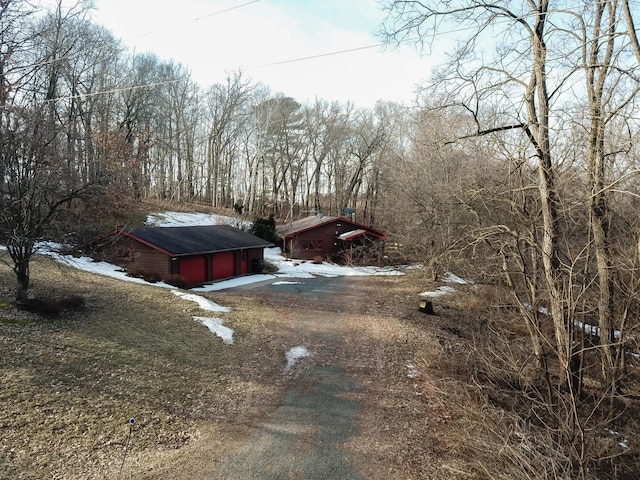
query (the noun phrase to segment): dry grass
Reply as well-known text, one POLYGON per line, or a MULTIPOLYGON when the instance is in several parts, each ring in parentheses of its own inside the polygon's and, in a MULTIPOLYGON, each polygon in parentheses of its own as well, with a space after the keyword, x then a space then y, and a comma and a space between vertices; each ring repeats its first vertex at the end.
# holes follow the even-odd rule
MULTIPOLYGON (((2 381, 0 424, 0 478, 113 478, 120 470, 129 434, 129 418, 135 418, 125 465, 145 469, 145 462, 153 453, 181 448, 199 435, 208 422, 241 423, 251 419, 270 403, 277 401, 281 385, 273 381, 281 367, 281 358, 275 353, 264 355, 269 336, 250 336, 230 348, 190 318, 198 311, 194 303, 180 301, 166 289, 129 284, 72 270, 41 259, 33 263, 34 295, 50 298, 78 294, 86 298, 86 309, 56 319, 42 320, 24 312, 12 312, 6 306, 4 320, 0 320, 0 377, 2 381)), ((7 268, 1 276, 10 286, 12 278, 7 268)), ((233 326, 243 335, 243 322, 233 326)), ((5 296, 11 294, 11 287, 4 287, 5 296)))
MULTIPOLYGON (((237 333, 234 345, 226 345, 191 318, 202 313, 194 303, 180 300, 165 289, 122 282, 79 272, 42 259, 33 263, 34 295, 54 300, 80 294, 85 300, 85 309, 44 320, 6 305, 13 295, 10 269, 0 269, 0 372, 0 477, 13 479, 212 478, 224 457, 248 439, 258 421, 277 406, 292 377, 283 374, 284 352, 293 345, 306 344, 315 355, 307 361, 322 364, 341 358, 362 389, 353 395, 363 406, 355 434, 345 446, 357 467, 370 479, 432 479, 547 478, 554 467, 560 479, 566 462, 550 434, 513 409, 522 402, 507 402, 507 398, 523 398, 522 391, 509 384, 509 363, 522 362, 518 333, 502 344, 489 327, 504 310, 499 290, 459 285, 458 294, 435 299, 436 316, 418 312, 418 293, 435 287, 421 271, 408 271, 404 277, 373 277, 354 279, 340 296, 309 305, 294 298, 261 298, 228 293, 210 296, 233 311, 219 316, 237 333), (340 339, 329 346, 327 338, 340 339), (328 316, 339 321, 321 322, 328 316)), ((624 457, 610 461, 633 463, 637 448, 633 440, 624 457)))

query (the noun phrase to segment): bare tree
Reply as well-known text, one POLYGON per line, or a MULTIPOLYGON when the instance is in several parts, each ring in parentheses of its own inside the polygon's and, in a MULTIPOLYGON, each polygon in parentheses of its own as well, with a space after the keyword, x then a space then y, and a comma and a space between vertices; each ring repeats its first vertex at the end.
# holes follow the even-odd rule
MULTIPOLYGON (((578 392, 576 344, 567 286, 574 279, 566 261, 573 256, 564 240, 568 227, 558 184, 563 156, 556 144, 560 132, 553 129, 564 120, 561 107, 567 103, 574 78, 585 78, 591 123, 583 125, 590 139, 585 148, 589 165, 591 225, 599 273, 600 295, 599 306, 601 327, 611 333, 611 258, 607 245, 607 210, 605 174, 604 170, 608 153, 604 149, 607 122, 616 114, 623 113, 637 93, 637 78, 625 52, 633 42, 624 42, 620 37, 633 38, 629 28, 615 31, 625 14, 619 2, 588 2, 582 11, 567 9, 550 10, 549 1, 523 2, 474 2, 463 1, 426 3, 410 1, 388 1, 392 29, 387 37, 400 39, 416 32, 425 43, 432 40, 442 22, 455 21, 468 27, 469 37, 459 43, 450 63, 434 80, 433 88, 439 89, 445 106, 465 113, 475 127, 459 136, 469 138, 521 131, 529 146, 527 154, 536 160, 538 199, 542 222, 539 231, 540 262, 544 281, 544 294, 554 321, 556 349, 562 381, 571 390, 578 392), (481 48, 490 28, 499 29, 494 53, 481 48), (626 95, 614 94, 624 84, 626 95), (546 72, 554 67, 554 74, 551 79, 546 72)), ((609 341, 603 341, 602 348, 606 371, 612 372, 612 354, 609 341)))
POLYGON ((0 233, 9 253, 18 283, 17 299, 27 298, 30 281, 29 263, 39 241, 50 236, 72 202, 90 193, 93 183, 81 181, 74 173, 77 165, 76 150, 68 148, 68 125, 74 124, 71 117, 78 114, 76 109, 66 110, 66 116, 64 107, 74 97, 63 86, 63 71, 67 60, 76 47, 77 37, 69 36, 66 27, 84 13, 82 9, 63 10, 61 6, 41 20, 32 19, 10 8, 19 4, 4 2, 0 21, 17 13, 11 20, 11 28, 3 28, 3 48, 12 49, 11 58, 4 63, 2 111, 0 125, 2 142, 0 146, 0 163, 2 167, 2 182, 0 190, 0 233), (61 117, 70 121, 65 126, 61 121, 61 117))
POLYGON ((306 209, 313 213, 322 213, 324 209, 322 196, 326 189, 326 181, 323 177, 323 169, 331 156, 331 152, 337 148, 341 139, 340 133, 345 131, 343 120, 344 116, 341 105, 335 102, 330 104, 325 101, 317 100, 314 104, 305 109, 305 137, 309 147, 309 153, 312 163, 307 176, 306 195, 306 209))
POLYGON ((229 206, 229 201, 234 195, 232 184, 232 174, 234 163, 238 163, 239 156, 237 152, 241 130, 249 112, 249 103, 254 87, 249 80, 243 77, 242 72, 237 72, 227 77, 225 84, 213 85, 206 94, 208 109, 208 160, 207 195, 211 200, 212 205, 216 207, 229 206))
MULTIPOLYGON (((637 101, 640 84, 637 42, 632 10, 625 1, 584 1, 581 7, 557 6, 546 0, 521 2, 460 0, 431 2, 389 1, 390 27, 388 39, 404 39, 416 34, 426 46, 447 26, 455 24, 469 34, 458 43, 450 62, 436 73, 427 93, 440 100, 437 108, 464 116, 463 131, 454 131, 446 144, 459 145, 461 140, 475 140, 476 148, 491 143, 505 166, 505 178, 496 190, 483 185, 474 196, 462 195, 464 207, 476 216, 476 227, 467 238, 472 248, 489 248, 494 259, 501 260, 503 274, 524 317, 538 365, 546 377, 557 373, 559 380, 554 399, 548 383, 549 414, 559 421, 568 442, 598 416, 593 413, 584 418, 580 412, 582 380, 590 350, 598 351, 603 381, 601 395, 615 395, 622 370, 624 326, 628 318, 627 307, 634 296, 632 274, 627 272, 637 232, 616 218, 610 201, 621 196, 628 176, 617 177, 613 165, 627 160, 630 139, 639 128, 632 111, 637 101), (540 332, 539 311, 544 304, 553 321, 553 336, 549 339, 558 369, 550 373, 545 358, 546 336, 540 332), (595 319, 600 336, 591 347, 584 330, 595 319), (620 127, 631 134, 621 136, 620 127)), ((577 442, 569 455, 576 459, 581 479, 588 475, 586 444, 577 442)))

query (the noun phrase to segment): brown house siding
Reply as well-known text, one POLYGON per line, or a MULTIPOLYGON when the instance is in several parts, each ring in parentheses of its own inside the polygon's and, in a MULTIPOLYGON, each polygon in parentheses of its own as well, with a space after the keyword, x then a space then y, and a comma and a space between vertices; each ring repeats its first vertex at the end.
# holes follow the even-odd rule
POLYGON ((141 250, 134 252, 138 255, 135 255, 130 266, 147 271, 153 271, 162 274, 171 274, 170 257, 160 252, 149 249, 147 250, 139 249, 141 250))
POLYGON ((337 219, 334 221, 300 233, 288 240, 290 242, 288 246, 292 256, 296 258, 305 259, 312 259, 317 256, 332 258, 336 254, 339 249, 339 243, 337 237, 342 234, 350 231, 354 229, 354 225, 342 219, 337 219))
POLYGON ((264 249, 247 249, 247 264, 248 272, 254 272, 253 264, 255 260, 264 260, 264 249))
MULTIPOLYGON (((313 224, 313 219, 304 219, 305 224, 300 229, 284 235, 284 249, 294 258, 309 260, 319 256, 324 259, 328 258, 337 261, 341 261, 344 249, 350 248, 353 243, 340 240, 339 236, 352 231, 367 228, 342 217, 338 217, 322 223, 313 224)), ((371 229, 373 237, 382 238, 384 233, 371 229)), ((361 241, 372 241, 369 239, 361 241)))
POLYGON ((335 225, 327 225, 320 228, 303 232, 288 240, 289 242, 289 248, 293 257, 303 259, 312 259, 317 256, 321 256, 322 258, 331 257, 333 253, 335 240, 335 225))
POLYGON ((131 239, 122 239, 116 245, 111 254, 113 259, 113 263, 124 267, 128 269, 131 268, 139 270, 152 271, 164 274, 171 274, 171 268, 170 259, 166 255, 146 245, 131 239))

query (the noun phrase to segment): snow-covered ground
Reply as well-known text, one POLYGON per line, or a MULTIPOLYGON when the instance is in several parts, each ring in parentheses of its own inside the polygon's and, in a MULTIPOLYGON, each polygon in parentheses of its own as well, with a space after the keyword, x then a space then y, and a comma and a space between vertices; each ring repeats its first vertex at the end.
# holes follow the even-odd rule
MULTIPOLYGON (((435 291, 422 292, 418 295, 422 298, 434 298, 455 293, 456 291, 455 289, 449 286, 441 286, 437 287, 435 291)), ((458 281, 454 283, 459 283, 458 281)))

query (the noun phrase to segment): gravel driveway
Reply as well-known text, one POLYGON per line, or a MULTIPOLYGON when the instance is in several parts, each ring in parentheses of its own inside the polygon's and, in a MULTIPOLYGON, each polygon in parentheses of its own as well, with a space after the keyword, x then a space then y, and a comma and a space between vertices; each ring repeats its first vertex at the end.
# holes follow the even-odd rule
POLYGON ((219 474, 222 479, 365 479, 362 475, 353 468, 341 446, 353 430, 360 405, 344 396, 358 388, 342 368, 311 366, 304 371, 287 393, 282 404, 259 428, 247 445, 224 465, 219 474))
POLYGON ((347 453, 342 447, 356 427, 356 418, 362 406, 349 396, 359 390, 359 385, 348 374, 348 348, 341 334, 341 325, 345 318, 361 299, 346 278, 317 277, 313 279, 295 280, 282 284, 266 284, 242 287, 237 292, 262 297, 267 301, 300 307, 297 319, 292 325, 309 344, 311 356, 292 372, 292 382, 281 404, 256 430, 247 444, 224 463, 218 474, 220 479, 324 479, 365 479, 350 462, 347 453))

